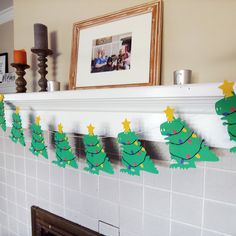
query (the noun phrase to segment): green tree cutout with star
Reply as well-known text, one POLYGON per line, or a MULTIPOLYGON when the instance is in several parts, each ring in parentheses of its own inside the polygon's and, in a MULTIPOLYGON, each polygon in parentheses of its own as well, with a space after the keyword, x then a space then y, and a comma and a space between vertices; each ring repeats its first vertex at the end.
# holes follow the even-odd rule
POLYGON ((47 147, 46 146, 44 142, 44 138, 42 130, 40 124, 40 116, 37 116, 36 118, 36 122, 30 126, 30 128, 32 132, 32 137, 31 146, 29 150, 33 153, 32 154, 36 156, 41 155, 47 159, 48 159, 47 147))
POLYGON ((100 140, 97 135, 94 135, 94 128, 91 123, 88 127, 87 125, 88 131, 88 135, 84 135, 83 139, 85 147, 86 159, 88 166, 83 169, 93 174, 99 174, 100 170, 101 171, 111 174, 114 174, 114 170, 111 165, 109 159, 106 154, 104 150, 100 140))
POLYGON ((120 169, 121 172, 139 176, 140 175, 140 171, 144 171, 149 172, 154 174, 158 174, 158 171, 154 164, 148 155, 145 149, 141 144, 138 137, 135 133, 130 130, 130 123, 131 122, 126 119, 121 123, 123 124, 124 132, 119 133, 118 136, 118 143, 121 144, 122 156, 122 164, 126 167, 120 169))
POLYGON ((23 130, 22 126, 22 122, 21 117, 19 113, 20 109, 19 107, 16 107, 16 111, 13 113, 12 118, 13 119, 12 124, 11 135, 9 136, 12 141, 16 143, 18 142, 22 145, 25 146, 25 142, 23 130))
MULTIPOLYGON (((222 125, 227 126, 227 130, 231 141, 235 141, 236 143, 236 95, 233 88, 235 82, 230 82, 226 80, 224 82, 219 88, 223 90, 224 98, 216 102, 215 107, 215 108, 217 115, 219 115, 224 116, 220 119, 224 121, 225 121, 222 125)), ((230 152, 236 152, 236 146, 230 149, 230 152)))
POLYGON ((161 124, 160 129, 162 135, 167 136, 165 140, 169 141, 165 144, 169 145, 169 150, 171 158, 175 163, 171 164, 170 168, 179 168, 181 169, 196 168, 195 162, 202 161, 209 161, 213 162, 218 161, 218 157, 209 149, 209 147, 204 144, 204 140, 202 140, 190 129, 186 123, 179 118, 176 119, 174 116, 174 110, 168 106, 164 112, 166 113, 167 121, 161 124))
POLYGON ((60 167, 65 168, 67 164, 68 165, 74 168, 78 168, 78 165, 76 161, 76 158, 73 153, 70 144, 69 146, 68 138, 64 132, 63 134, 63 127, 61 123, 58 126, 58 131, 55 132, 54 137, 56 152, 56 160, 52 161, 52 162, 60 167))
POLYGON ((6 129, 6 121, 5 117, 4 102, 4 95, 2 94, 0 94, 0 126, 5 133, 6 129))

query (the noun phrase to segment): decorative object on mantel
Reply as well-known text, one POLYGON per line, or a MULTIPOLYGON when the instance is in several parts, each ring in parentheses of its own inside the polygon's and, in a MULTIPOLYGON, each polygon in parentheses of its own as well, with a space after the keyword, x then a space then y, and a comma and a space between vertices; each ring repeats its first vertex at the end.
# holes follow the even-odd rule
POLYGON ((167 121, 161 124, 160 130, 162 135, 167 136, 165 139, 169 142, 165 143, 169 146, 169 150, 172 160, 176 163, 170 164, 170 168, 179 168, 181 169, 196 168, 195 162, 202 161, 207 161, 214 162, 219 160, 217 156, 209 149, 209 147, 204 144, 204 140, 201 140, 194 132, 190 130, 186 123, 179 118, 176 119, 174 116, 174 110, 168 106, 164 112, 166 113, 167 121))
POLYGON ((130 174, 131 175, 140 175, 140 171, 146 171, 151 173, 158 174, 158 171, 154 165, 154 164, 148 155, 144 147, 142 147, 140 141, 138 141, 138 137, 135 133, 130 130, 130 123, 131 122, 126 119, 122 122, 123 126, 124 132, 119 133, 118 136, 118 141, 121 145, 122 153, 122 164, 127 168, 124 168, 120 169, 121 172, 130 174))
POLYGON ((192 71, 187 69, 180 69, 182 70, 178 70, 174 71, 174 84, 177 85, 181 85, 188 84, 192 81, 191 80, 192 71))
POLYGON ((47 91, 47 81, 46 76, 48 72, 47 72, 46 68, 48 67, 46 63, 47 61, 47 56, 53 54, 52 50, 48 49, 48 31, 46 26, 42 24, 34 24, 34 41, 35 43, 34 48, 33 48, 30 50, 38 56, 39 65, 38 63, 39 69, 38 71, 41 77, 39 81, 38 80, 38 85, 39 85, 41 89, 40 92, 45 91, 47 91))
POLYGON ((55 132, 54 137, 56 152, 56 159, 58 160, 54 160, 52 163, 64 168, 67 166, 65 165, 69 165, 74 168, 78 168, 77 161, 76 163, 76 158, 73 153, 68 141, 68 138, 64 132, 63 134, 63 127, 61 123, 58 126, 58 131, 55 132))
POLYGON ((33 155, 37 156, 41 154, 41 155, 47 159, 48 159, 47 147, 45 146, 43 132, 40 125, 40 116, 37 116, 34 124, 31 124, 30 128, 32 133, 32 137, 31 146, 29 150, 33 153, 33 155))
POLYGON ((0 53, 0 82, 2 82, 2 77, 3 79, 4 74, 8 72, 8 53, 0 53))
MULTIPOLYGON (((224 98, 216 102, 215 107, 216 113, 219 115, 224 116, 220 119, 226 122, 223 123, 224 126, 227 126, 227 130, 230 137, 230 140, 235 141, 236 141, 236 96, 235 92, 233 88, 235 82, 230 82, 224 79, 224 83, 218 87, 223 90, 224 98)), ((230 152, 236 152, 236 146, 230 149, 230 152)))
POLYGON ((52 81, 47 81, 47 91, 49 92, 60 91, 60 82, 51 80, 52 81))
POLYGON ((109 159, 106 154, 100 141, 97 135, 94 135, 94 128, 91 123, 88 127, 87 125, 88 131, 88 135, 84 135, 83 139, 85 147, 86 158, 88 166, 83 169, 93 174, 99 174, 99 171, 103 171, 108 173, 110 174, 114 174, 114 170, 111 165, 109 159))
POLYGON ((11 140, 15 143, 19 142, 20 144, 24 146, 26 145, 25 142, 23 130, 22 126, 22 122, 21 117, 19 113, 20 109, 19 107, 16 107, 15 114, 14 112, 12 116, 13 122, 12 120, 11 136, 9 136, 11 140))
POLYGON ((27 89, 26 87, 27 83, 25 79, 24 80, 24 75, 26 74, 25 70, 31 67, 28 65, 27 64, 27 59, 26 52, 23 48, 22 50, 14 50, 14 62, 12 63, 11 64, 12 67, 16 68, 16 73, 18 76, 18 77, 15 82, 16 86, 17 85, 16 89, 17 93, 25 93, 27 89))
POLYGON ((99 17, 94 18, 75 23, 73 27, 73 36, 71 58, 70 78, 69 85, 69 89, 82 89, 101 88, 116 87, 139 86, 148 86, 160 84, 161 54, 162 15, 162 1, 158 0, 119 11, 99 17))
POLYGON ((0 94, 0 125, 3 131, 5 132, 6 130, 6 121, 5 117, 4 102, 4 95, 2 94, 0 94))
POLYGON ((7 94, 11 93, 15 93, 16 91, 16 86, 15 81, 16 79, 15 72, 10 72, 12 73, 6 73, 4 74, 1 82, 0 83, 0 93, 7 94))

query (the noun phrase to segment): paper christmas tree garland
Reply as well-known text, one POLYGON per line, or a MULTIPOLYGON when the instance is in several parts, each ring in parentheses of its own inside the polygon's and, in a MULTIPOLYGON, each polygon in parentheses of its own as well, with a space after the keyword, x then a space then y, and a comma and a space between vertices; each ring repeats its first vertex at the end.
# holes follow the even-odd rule
MULTIPOLYGON (((236 141, 236 95, 233 88, 234 84, 234 82, 228 82, 226 79, 224 82, 219 88, 223 90, 224 98, 216 102, 215 107, 216 113, 219 115, 224 116, 220 119, 224 121, 223 125, 227 126, 227 130, 230 137, 230 140, 235 141, 236 141)), ((230 149, 231 152, 236 152, 236 146, 230 149)))
POLYGON ((196 168, 195 162, 202 161, 218 161, 218 157, 210 150, 208 146, 205 146, 204 141, 202 140, 192 131, 190 129, 185 122, 184 122, 179 118, 176 119, 174 116, 174 110, 168 106, 164 112, 166 113, 167 121, 161 124, 160 130, 162 135, 167 136, 165 139, 169 141, 167 143, 169 146, 169 150, 171 157, 176 163, 171 164, 170 167, 173 168, 187 169, 190 168, 196 168))
POLYGON ((31 131, 32 133, 32 137, 31 146, 29 150, 33 153, 32 154, 36 156, 41 155, 47 159, 48 158, 47 147, 45 146, 43 134, 40 124, 40 118, 38 115, 36 118, 36 122, 30 126, 31 131))
POLYGON ((21 117, 19 113, 20 110, 19 107, 16 107, 16 110, 14 114, 13 112, 12 119, 13 119, 12 124, 11 135, 10 137, 12 141, 16 143, 18 142, 22 145, 25 146, 25 142, 24 135, 22 127, 22 122, 21 117))
POLYGON ((99 139, 97 135, 94 135, 94 127, 90 124, 91 125, 87 126, 89 134, 84 136, 83 139, 85 147, 86 157, 86 158, 88 166, 83 169, 93 174, 99 174, 99 171, 103 171, 108 173, 110 174, 114 174, 114 171, 106 154, 99 139))
POLYGON ((130 122, 126 119, 121 123, 123 124, 124 132, 119 133, 118 136, 118 141, 121 145, 122 153, 122 164, 127 168, 123 168, 119 170, 122 172, 127 173, 131 175, 135 175, 139 176, 140 175, 140 171, 145 171, 150 172, 156 174, 158 173, 158 171, 154 165, 154 164, 150 158, 147 154, 146 150, 142 147, 140 141, 138 141, 138 137, 135 133, 130 130, 130 122))
POLYGON ((0 94, 0 126, 5 133, 6 129, 6 122, 5 118, 4 103, 4 95, 0 94))
POLYGON ((78 168, 77 161, 76 163, 76 158, 73 153, 68 141, 68 138, 64 132, 63 134, 63 128, 62 124, 59 124, 58 127, 58 131, 55 132, 54 137, 55 144, 56 150, 56 159, 58 160, 54 160, 52 163, 56 164, 60 167, 61 167, 65 168, 67 164, 68 165, 74 168, 78 168))

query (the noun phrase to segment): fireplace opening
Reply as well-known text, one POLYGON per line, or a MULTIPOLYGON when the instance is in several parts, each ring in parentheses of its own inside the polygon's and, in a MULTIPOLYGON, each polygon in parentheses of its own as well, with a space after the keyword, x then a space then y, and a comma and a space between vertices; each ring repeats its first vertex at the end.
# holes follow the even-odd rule
POLYGON ((31 209, 32 231, 32 235, 35 236, 95 236, 102 235, 98 233, 85 227, 70 221, 63 218, 47 211, 36 206, 32 206, 31 209))

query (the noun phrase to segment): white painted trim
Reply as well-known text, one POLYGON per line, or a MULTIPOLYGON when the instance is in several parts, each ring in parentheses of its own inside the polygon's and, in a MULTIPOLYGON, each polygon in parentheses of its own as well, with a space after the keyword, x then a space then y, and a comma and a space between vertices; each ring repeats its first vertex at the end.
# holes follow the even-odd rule
POLYGON ((13 7, 14 6, 10 7, 1 11, 0 12, 0 24, 3 24, 9 21, 12 21, 14 19, 13 14, 13 7))
POLYGON ((164 140, 160 133, 160 124, 167 120, 163 111, 167 105, 174 107, 176 117, 181 116, 191 127, 194 131, 207 141, 207 144, 214 147, 229 148, 234 145, 229 140, 226 128, 222 124, 221 118, 215 114, 215 102, 223 98, 222 91, 217 87, 222 83, 213 83, 209 84, 193 84, 181 86, 167 86, 145 87, 84 90, 43 93, 8 94, 4 97, 7 104, 6 109, 7 125, 11 126, 12 105, 20 107, 23 123, 23 127, 29 127, 30 121, 30 117, 40 115, 42 120, 41 125, 44 130, 54 130, 59 122, 63 122, 64 132, 87 133, 87 124, 92 123, 96 128, 95 132, 99 135, 116 137, 118 133, 122 131, 122 127, 121 123, 125 117, 132 121, 131 126, 134 131, 139 132, 139 136, 147 140, 159 141, 163 142, 164 140))

